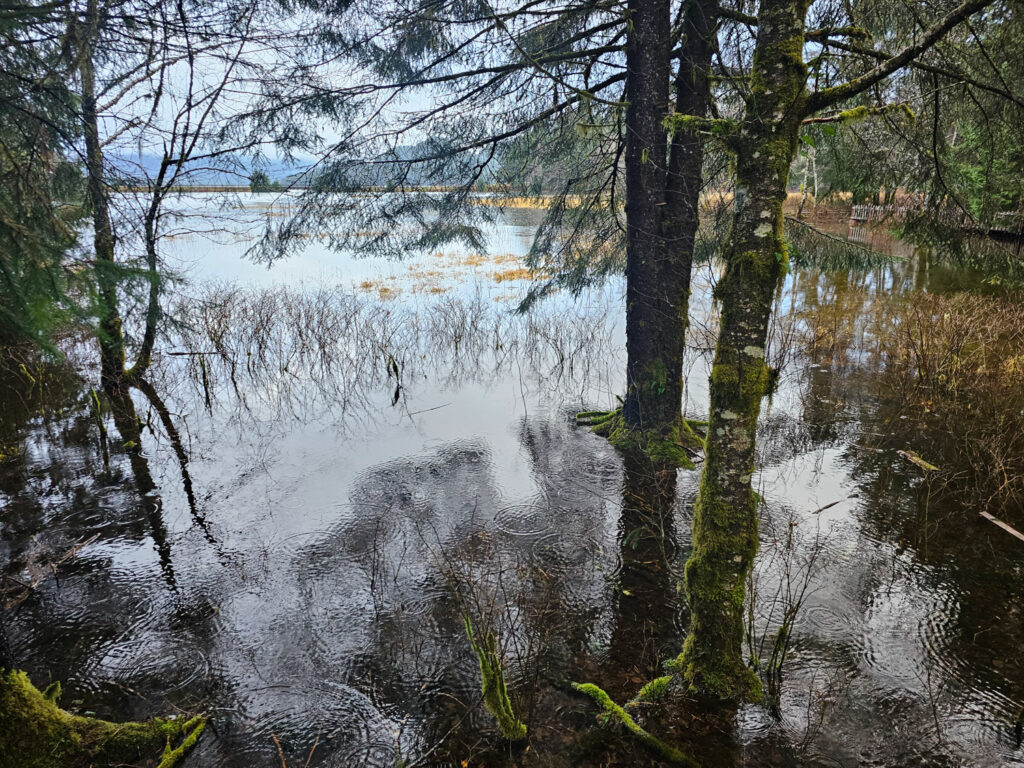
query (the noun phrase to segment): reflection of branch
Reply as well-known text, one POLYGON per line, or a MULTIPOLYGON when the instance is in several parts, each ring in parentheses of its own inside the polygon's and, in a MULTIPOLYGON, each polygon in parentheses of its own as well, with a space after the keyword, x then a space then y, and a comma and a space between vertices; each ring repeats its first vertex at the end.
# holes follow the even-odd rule
POLYGON ((141 440, 142 426, 129 388, 117 387, 107 392, 111 413, 127 454, 143 508, 148 516, 151 527, 151 535, 159 558, 165 581, 172 592, 177 593, 178 589, 173 565, 172 552, 162 514, 162 498, 157 492, 157 485, 152 475, 147 458, 142 451, 141 440))
POLYGON ((147 399, 159 416, 162 424, 177 458, 184 488, 192 518, 201 529, 209 542, 215 544, 217 543, 209 529, 207 521, 198 511, 195 498, 192 480, 188 467, 189 458, 181 439, 180 434, 171 417, 170 411, 153 386, 146 379, 140 379, 135 384, 136 388, 145 395, 147 399))
POLYGON ((790 258, 792 262, 801 266, 809 266, 821 269, 827 266, 838 266, 844 269, 866 269, 903 260, 899 257, 885 254, 844 238, 824 231, 807 222, 789 216, 785 216, 787 241, 790 246, 790 258))

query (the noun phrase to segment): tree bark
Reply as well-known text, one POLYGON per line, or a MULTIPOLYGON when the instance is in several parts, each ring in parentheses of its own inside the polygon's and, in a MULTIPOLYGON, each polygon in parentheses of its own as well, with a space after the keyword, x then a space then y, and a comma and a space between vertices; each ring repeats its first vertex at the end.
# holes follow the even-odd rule
MULTIPOLYGON (((664 213, 662 221, 663 253, 659 266, 658 281, 674 311, 667 310, 665 334, 662 340, 666 366, 672 373, 665 399, 673 398, 675 423, 667 422, 665 426, 681 427, 682 369, 688 320, 690 288, 694 250, 699 221, 699 199, 703 178, 703 147, 701 138, 694 132, 676 131, 672 139, 667 171, 664 213)), ((713 37, 716 23, 717 4, 708 0, 698 0, 688 4, 683 21, 684 42, 675 80, 675 113, 685 115, 706 116, 710 103, 710 73, 713 37)))
POLYGON ((758 547, 757 499, 750 482, 754 467, 755 437, 761 402, 773 377, 765 361, 765 346, 774 293, 787 264, 782 211, 790 165, 795 155, 803 113, 805 68, 802 57, 806 0, 762 0, 753 65, 752 90, 735 145, 737 160, 734 227, 725 254, 725 272, 715 291, 721 307, 720 327, 710 382, 710 414, 703 472, 694 513, 692 553, 686 567, 686 581, 692 625, 679 662, 684 675, 695 690, 723 698, 760 699, 760 681, 742 658, 746 581, 758 547))
POLYGON ((143 379, 151 363, 159 323, 162 317, 160 302, 162 283, 159 272, 159 261, 157 251, 158 234, 157 230, 165 192, 168 187, 167 173, 171 166, 171 159, 165 150, 157 176, 154 182, 152 197, 144 218, 144 243, 148 274, 149 290, 143 337, 134 364, 126 373, 126 378, 132 385, 138 385, 143 379))
POLYGON ((99 20, 96 0, 88 0, 86 38, 79 67, 82 91, 82 119, 86 153, 87 187, 91 204, 94 232, 95 267, 97 276, 100 311, 98 333, 101 361, 101 379, 104 389, 112 393, 121 387, 125 369, 125 357, 122 324, 118 306, 115 252, 115 238, 109 213, 109 197, 104 177, 102 148, 100 144, 95 90, 94 49, 99 20))
MULTIPOLYGON (((630 452, 647 454, 653 461, 692 467, 685 447, 700 444, 682 417, 683 366, 693 252, 696 235, 702 159, 701 139, 694 134, 676 133, 670 148, 665 121, 669 106, 670 54, 669 4, 663 0, 632 0, 630 5, 632 29, 627 47, 626 184, 627 253, 626 277, 627 390, 620 417, 603 425, 603 431, 618 447, 630 452)), ((716 5, 705 0, 690 5, 684 19, 686 38, 675 82, 677 112, 704 115, 710 102, 709 74, 716 5)))
POLYGON ((665 251, 661 228, 662 208, 665 202, 665 184, 667 149, 667 133, 663 124, 669 101, 669 3, 665 0, 630 0, 628 5, 632 30, 626 50, 626 96, 627 100, 625 162, 627 243, 626 286, 627 388, 622 414, 628 427, 641 429, 671 423, 679 407, 672 401, 674 376, 666 369, 660 331, 671 326, 676 310, 658 280, 665 251))

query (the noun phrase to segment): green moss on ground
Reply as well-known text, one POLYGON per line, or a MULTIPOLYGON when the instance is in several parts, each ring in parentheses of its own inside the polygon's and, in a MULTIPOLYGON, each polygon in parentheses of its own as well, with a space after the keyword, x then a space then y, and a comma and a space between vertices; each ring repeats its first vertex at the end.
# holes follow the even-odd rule
POLYGON ((59 684, 51 684, 43 693, 35 687, 24 672, 0 670, 0 768, 97 768, 101 766, 150 765, 159 758, 158 768, 175 768, 198 740, 205 726, 205 718, 154 719, 143 722, 114 723, 96 718, 78 716, 61 709, 56 703, 61 691, 59 684), (178 747, 170 746, 181 738, 178 747))

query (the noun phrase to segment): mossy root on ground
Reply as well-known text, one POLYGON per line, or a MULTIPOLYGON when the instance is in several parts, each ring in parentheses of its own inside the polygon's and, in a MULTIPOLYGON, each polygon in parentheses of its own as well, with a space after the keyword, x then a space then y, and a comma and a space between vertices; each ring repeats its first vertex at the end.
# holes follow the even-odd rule
MULTIPOLYGON (((575 690, 588 696, 594 700, 604 712, 620 721, 627 730, 666 761, 692 768, 700 768, 700 764, 691 756, 675 748, 654 736, 643 728, 621 707, 612 700, 604 690, 594 684, 582 684, 572 683, 575 690)), ((657 687, 667 686, 667 682, 659 683, 657 687)))
POLYGON ((478 657, 482 683, 482 690, 485 706, 494 717, 503 737, 510 741, 520 741, 526 737, 526 727, 515 714, 506 687, 503 670, 495 639, 491 632, 485 632, 481 644, 476 643, 470 619, 464 618, 467 635, 473 650, 478 657))
POLYGON ((168 719, 159 718, 142 722, 115 723, 95 718, 78 716, 61 709, 56 702, 60 694, 60 686, 52 683, 43 693, 35 687, 23 671, 0 670, 0 760, 0 768, 82 768, 150 764, 158 758, 157 768, 175 768, 198 741, 207 721, 203 717, 168 719), (171 745, 180 739, 177 748, 171 745))
POLYGON ((671 429, 664 430, 635 428, 627 424, 620 408, 610 411, 584 411, 576 414, 576 424, 583 426, 589 426, 594 433, 608 439, 610 443, 623 453, 647 457, 653 464, 665 464, 690 469, 695 467, 691 456, 703 448, 703 434, 708 424, 704 421, 680 419, 671 429))

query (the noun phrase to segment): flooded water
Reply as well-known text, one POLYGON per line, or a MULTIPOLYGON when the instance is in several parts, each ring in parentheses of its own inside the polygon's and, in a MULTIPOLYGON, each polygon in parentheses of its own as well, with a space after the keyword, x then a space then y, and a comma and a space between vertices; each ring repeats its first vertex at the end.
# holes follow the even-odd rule
MULTIPOLYGON (((140 452, 125 444, 109 411, 96 411, 87 382, 98 379, 87 343, 72 347, 66 365, 13 366, 0 380, 0 561, 6 565, 4 632, 13 657, 38 685, 62 680, 65 706, 115 719, 185 711, 209 712, 212 724, 185 764, 188 768, 287 766, 655 765, 644 746, 599 727, 592 702, 573 693, 568 682, 594 682, 624 703, 681 648, 688 620, 682 583, 698 471, 647 475, 573 420, 578 410, 613 407, 624 386, 623 286, 616 280, 577 299, 557 293, 523 316, 511 311, 529 283, 521 264, 537 216, 519 210, 490 232, 490 257, 448 250, 397 263, 352 260, 317 247, 270 269, 244 261, 244 237, 173 239, 175 263, 191 280, 170 303, 177 321, 151 376, 154 391, 133 393, 145 429, 140 452), (499 639, 516 708, 530 731, 526 746, 505 747, 481 701, 479 668, 466 635, 465 620, 499 639)), ((1024 766, 1024 544, 979 517, 962 494, 942 492, 898 451, 932 451, 925 424, 894 409, 873 343, 894 302, 919 291, 949 292, 957 277, 903 250, 893 265, 864 273, 796 272, 781 289, 770 357, 783 368, 780 390, 763 406, 756 488, 764 500, 751 620, 751 652, 767 658, 785 606, 800 598, 776 708, 748 705, 724 716, 691 703, 647 716, 650 729, 714 766, 1024 766)), ((686 411, 697 418, 707 411, 708 350, 713 342, 712 268, 704 266, 696 277, 686 411)), ((1023 527, 1024 512, 1008 503, 998 512, 1023 527)))

